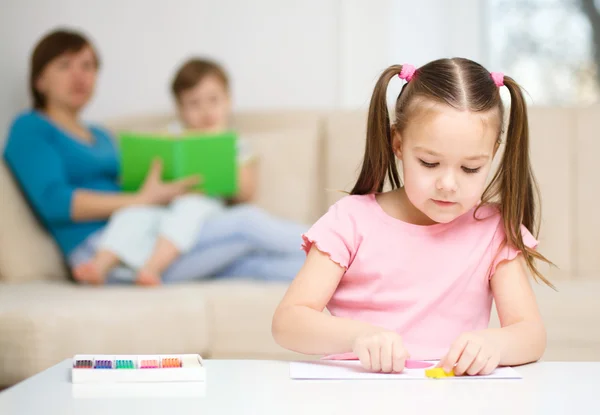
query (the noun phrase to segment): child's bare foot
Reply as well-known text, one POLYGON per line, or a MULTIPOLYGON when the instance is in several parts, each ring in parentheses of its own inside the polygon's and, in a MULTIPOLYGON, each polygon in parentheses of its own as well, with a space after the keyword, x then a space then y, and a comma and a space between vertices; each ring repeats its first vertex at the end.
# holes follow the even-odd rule
POLYGON ((100 267, 93 261, 89 261, 81 264, 77 266, 73 269, 73 274, 74 278, 78 281, 98 285, 102 285, 105 281, 105 276, 101 271, 100 267))
POLYGON ((152 271, 148 269, 143 268, 138 271, 136 280, 136 284, 144 286, 155 286, 161 284, 161 279, 159 274, 152 271))

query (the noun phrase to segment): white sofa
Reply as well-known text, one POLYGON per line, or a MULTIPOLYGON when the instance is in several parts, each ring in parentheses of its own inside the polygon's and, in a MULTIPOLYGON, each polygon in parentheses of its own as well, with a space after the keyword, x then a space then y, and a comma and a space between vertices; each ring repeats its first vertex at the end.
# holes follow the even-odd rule
MULTIPOLYGON (((0 385, 10 385, 77 353, 196 353, 215 358, 296 358, 300 356, 282 349, 273 342, 270 332, 271 316, 286 287, 281 284, 258 283, 248 280, 209 281, 147 289, 130 286, 86 287, 69 282, 56 247, 32 216, 5 166, 0 165, 0 385)), ((560 269, 546 270, 558 291, 534 283, 542 311, 547 323, 549 341, 544 360, 600 360, 600 286, 600 216, 596 212, 600 202, 599 176, 595 160, 600 152, 600 107, 578 109, 531 108, 532 162, 543 193, 543 225, 540 248, 560 269)), ((366 115, 363 111, 274 111, 236 114, 235 123, 240 131, 251 140, 260 157, 260 188, 256 203, 279 215, 309 224, 325 212, 328 206, 344 195, 339 190, 348 190, 357 172, 363 151, 366 115)), ((163 127, 172 117, 171 113, 110 120, 107 125, 114 129, 163 127)), ((499 324, 493 311, 491 325, 499 324)))

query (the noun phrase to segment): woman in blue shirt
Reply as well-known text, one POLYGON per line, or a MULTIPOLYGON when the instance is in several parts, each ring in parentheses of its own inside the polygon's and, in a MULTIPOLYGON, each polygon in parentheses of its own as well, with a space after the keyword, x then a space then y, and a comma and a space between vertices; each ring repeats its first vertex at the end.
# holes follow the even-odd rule
MULTIPOLYGON (((119 209, 134 205, 162 205, 187 192, 195 183, 194 177, 172 182, 163 182, 157 174, 149 174, 140 191, 134 194, 123 193, 118 183, 119 159, 113 138, 104 128, 84 123, 80 117, 81 112, 92 97, 100 64, 97 52, 86 38, 75 32, 59 30, 46 35, 37 45, 31 57, 30 90, 33 100, 33 108, 19 115, 11 125, 4 153, 5 160, 31 206, 46 228, 56 241, 71 268, 89 260, 97 250, 97 242, 110 216, 119 209)), ((251 205, 242 204, 231 208, 225 213, 207 221, 192 250, 179 258, 168 268, 162 278, 163 282, 171 282, 222 276, 247 276, 270 280, 292 280, 304 261, 304 255, 299 247, 303 226, 276 218, 251 205)), ((120 267, 111 272, 108 281, 131 280, 132 270, 120 267)))

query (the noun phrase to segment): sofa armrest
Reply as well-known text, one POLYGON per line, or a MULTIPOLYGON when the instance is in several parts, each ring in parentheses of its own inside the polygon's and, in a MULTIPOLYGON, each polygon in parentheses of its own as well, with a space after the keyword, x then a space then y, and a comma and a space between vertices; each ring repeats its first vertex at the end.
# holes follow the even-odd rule
POLYGON ((2 203, 0 203, 0 236, 0 280, 9 283, 15 283, 39 280, 65 280, 68 276, 66 264, 56 244, 34 215, 5 163, 0 161, 0 193, 2 197, 2 203))

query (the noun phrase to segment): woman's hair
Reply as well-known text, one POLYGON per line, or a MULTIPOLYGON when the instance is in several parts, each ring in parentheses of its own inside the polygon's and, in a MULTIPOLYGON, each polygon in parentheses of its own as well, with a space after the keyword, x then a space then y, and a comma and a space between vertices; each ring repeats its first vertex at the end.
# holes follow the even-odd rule
POLYGON ((194 58, 187 61, 178 69, 172 82, 171 89, 173 95, 178 102, 182 93, 193 88, 201 81, 208 76, 215 76, 222 82, 226 90, 229 90, 229 79, 227 74, 223 67, 214 61, 206 59, 194 58))
MULTIPOLYGON (((504 75, 503 82, 510 92, 511 102, 505 148, 499 167, 482 196, 480 206, 498 201, 508 244, 522 251, 528 267, 534 276, 551 286, 550 282, 536 269, 535 258, 550 263, 543 255, 524 245, 521 230, 521 223, 537 237, 539 222, 536 209, 539 209, 539 191, 530 165, 528 119, 526 105, 520 86, 510 77, 504 75)), ((478 63, 462 58, 435 60, 417 69, 409 82, 404 85, 396 101, 394 130, 401 134, 416 111, 423 108, 424 104, 444 104, 460 111, 482 112, 497 111, 499 120, 497 139, 499 145, 504 127, 504 108, 497 85, 488 71, 478 63)), ((376 84, 369 107, 366 145, 363 163, 360 174, 351 194, 364 194, 382 191, 387 178, 394 189, 402 186, 399 176, 392 144, 392 129, 386 101, 386 93, 389 81, 402 72, 402 65, 394 65, 384 70, 376 84)))
POLYGON ((31 56, 30 69, 30 77, 29 81, 31 94, 33 99, 33 107, 36 109, 45 109, 47 103, 44 95, 37 90, 36 85, 37 81, 49 63, 58 57, 66 53, 77 53, 86 47, 90 47, 94 54, 97 69, 100 65, 99 56, 92 46, 89 40, 80 33, 73 31, 60 29, 53 31, 42 38, 35 47, 31 56))

